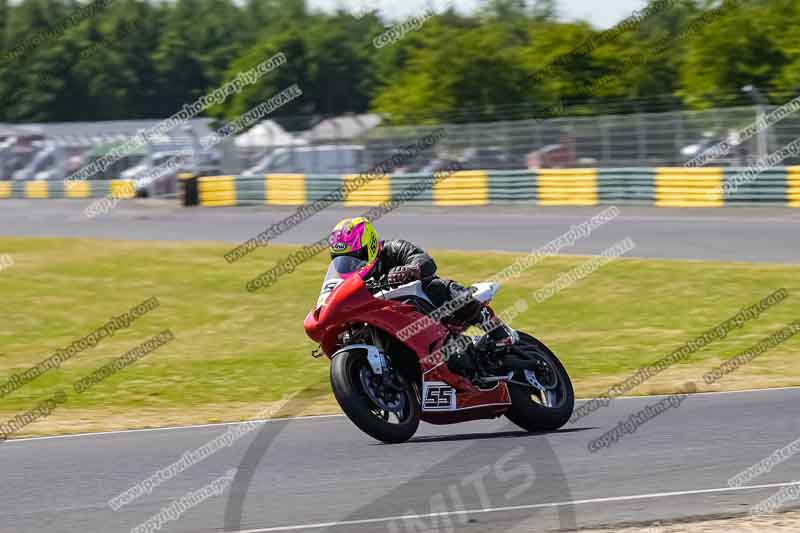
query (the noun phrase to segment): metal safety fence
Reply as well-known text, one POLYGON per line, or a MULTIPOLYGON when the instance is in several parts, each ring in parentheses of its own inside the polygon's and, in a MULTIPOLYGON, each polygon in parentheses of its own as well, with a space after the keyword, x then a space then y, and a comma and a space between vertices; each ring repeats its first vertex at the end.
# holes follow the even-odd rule
MULTIPOLYGON (((444 138, 431 152, 423 154, 408 166, 407 172, 427 171, 439 164, 457 161, 467 170, 515 170, 549 168, 607 168, 681 166, 704 151, 724 141, 732 146, 728 152, 707 164, 726 167, 746 166, 800 137, 800 114, 792 110, 774 124, 753 136, 742 136, 740 132, 779 107, 766 105, 693 111, 688 110, 648 113, 574 115, 579 112, 565 107, 555 114, 532 119, 451 124, 390 126, 384 125, 346 130, 331 129, 295 144, 274 144, 262 152, 240 150, 241 170, 256 169, 265 172, 295 172, 315 174, 356 172, 392 155, 398 147, 441 128, 445 133, 444 138)), ((800 164, 800 156, 785 160, 786 165, 800 164)))

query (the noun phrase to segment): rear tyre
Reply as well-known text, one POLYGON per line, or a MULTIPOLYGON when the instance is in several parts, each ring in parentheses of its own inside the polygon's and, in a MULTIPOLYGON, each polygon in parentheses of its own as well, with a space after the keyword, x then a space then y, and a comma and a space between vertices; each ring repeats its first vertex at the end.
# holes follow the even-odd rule
POLYGON ((363 431, 377 440, 387 443, 398 443, 405 442, 413 436, 419 425, 421 413, 417 392, 413 386, 401 376, 393 373, 391 381, 384 375, 375 375, 368 361, 364 350, 340 353, 332 361, 330 377, 333 391, 337 401, 348 418, 363 431))
MULTIPOLYGON (((536 376, 538 382, 545 390, 530 386, 513 383, 508 384, 512 405, 506 413, 507 418, 523 429, 532 432, 557 430, 569 421, 574 409, 574 390, 567 372, 554 353, 542 343, 530 335, 520 332, 520 339, 516 356, 531 362, 531 369, 536 376)), ((515 371, 514 381, 527 383, 527 379, 523 371, 515 371)))

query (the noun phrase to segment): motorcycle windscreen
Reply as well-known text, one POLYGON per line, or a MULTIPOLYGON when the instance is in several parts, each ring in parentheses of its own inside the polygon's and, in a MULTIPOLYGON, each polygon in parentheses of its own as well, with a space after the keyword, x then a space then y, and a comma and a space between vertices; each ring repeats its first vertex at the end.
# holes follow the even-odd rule
POLYGON ((325 304, 330 295, 342 282, 360 271, 367 263, 360 259, 348 256, 338 256, 333 259, 330 264, 327 271, 316 306, 318 308, 325 304))

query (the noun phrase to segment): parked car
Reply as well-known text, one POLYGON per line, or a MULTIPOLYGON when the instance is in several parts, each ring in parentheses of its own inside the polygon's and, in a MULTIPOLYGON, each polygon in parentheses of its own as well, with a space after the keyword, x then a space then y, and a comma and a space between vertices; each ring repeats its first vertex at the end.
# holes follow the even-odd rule
MULTIPOLYGON (((121 179, 122 173, 126 170, 142 163, 149 155, 147 148, 143 146, 139 146, 130 150, 122 157, 118 158, 106 168, 90 177, 91 180, 112 180, 121 179)), ((118 145, 116 144, 104 144, 91 149, 83 155, 80 167, 84 168, 94 162, 106 155, 118 145)))
POLYGON ((553 168, 568 168, 576 166, 577 162, 573 147, 573 141, 566 140, 558 144, 551 144, 529 153, 526 161, 528 169, 553 168))
POLYGON ((464 151, 461 161, 462 167, 466 170, 502 170, 519 169, 520 167, 514 165, 510 156, 505 150, 495 147, 481 147, 479 148, 470 148, 464 151))
MULTIPOLYGON (((186 156, 187 152, 168 150, 151 153, 137 164, 121 173, 120 178, 124 180, 131 180, 135 182, 137 197, 150 197, 175 193, 177 188, 176 177, 178 173, 189 169, 192 165, 191 156, 186 156), (174 160, 175 165, 167 165, 174 160), (184 159, 180 160, 183 155, 184 159)), ((209 165, 201 165, 206 169, 209 165)))
POLYGON ((260 175, 272 173, 327 174, 343 174, 359 172, 369 168, 370 162, 364 146, 356 145, 320 145, 318 146, 304 146, 289 148, 278 148, 264 158, 256 165, 246 171, 246 175, 260 175))
POLYGON ((26 137, 11 137, 0 143, 0 167, 2 167, 2 180, 11 180, 15 173, 29 165, 38 152, 41 141, 26 137))
POLYGON ((410 173, 427 175, 429 176, 441 171, 448 171, 457 168, 464 169, 464 166, 462 162, 452 159, 445 159, 437 158, 427 162, 427 163, 420 168, 409 172, 410 173))
POLYGON ((70 172, 70 158, 80 153, 80 148, 69 148, 61 146, 47 145, 37 152, 31 161, 24 168, 17 171, 13 174, 13 179, 25 181, 30 180, 62 180, 66 178, 70 172))
POLYGON ((693 159, 700 158, 708 152, 707 156, 712 158, 705 163, 718 163, 726 162, 733 165, 741 165, 745 164, 747 154, 744 145, 735 138, 731 138, 725 139, 717 137, 710 133, 705 135, 697 142, 681 147, 679 161, 684 164, 693 159), (723 142, 727 142, 729 149, 715 158, 713 153, 723 142))

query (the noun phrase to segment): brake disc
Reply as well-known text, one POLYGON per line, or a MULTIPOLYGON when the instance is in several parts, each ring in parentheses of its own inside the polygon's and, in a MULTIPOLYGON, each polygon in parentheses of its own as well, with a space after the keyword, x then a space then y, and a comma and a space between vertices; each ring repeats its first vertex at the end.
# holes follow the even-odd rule
POLYGON ((387 390, 387 385, 376 383, 382 377, 376 376, 368 367, 362 367, 359 375, 364 391, 372 402, 377 406, 382 409, 396 413, 405 409, 405 395, 400 392, 393 393, 387 390), (386 396, 394 396, 393 398, 386 396))
POLYGON ((537 369, 535 370, 524 370, 525 377, 528 382, 535 387, 543 391, 548 391, 556 389, 559 383, 558 380, 558 374, 550 366, 548 362, 538 358, 535 362, 537 369))

